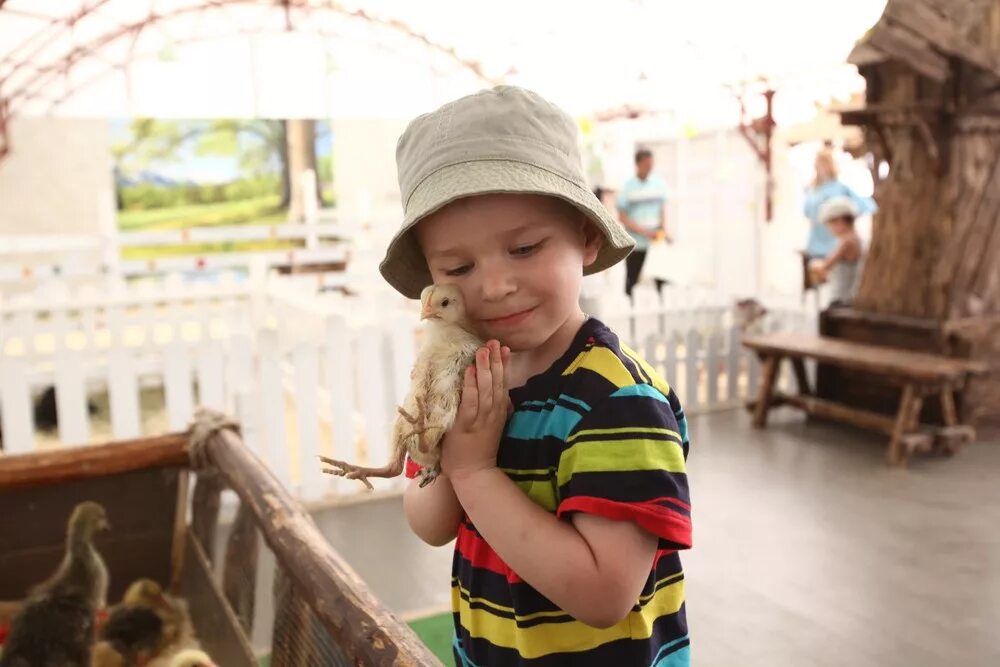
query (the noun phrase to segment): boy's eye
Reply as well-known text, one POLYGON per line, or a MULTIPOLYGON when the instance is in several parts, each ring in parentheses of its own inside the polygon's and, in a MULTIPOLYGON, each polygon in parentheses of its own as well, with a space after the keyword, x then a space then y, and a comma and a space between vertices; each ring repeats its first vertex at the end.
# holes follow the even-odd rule
POLYGON ((524 256, 529 255, 540 247, 543 243, 536 243, 534 244, 519 246, 511 250, 511 254, 517 256, 524 256))
POLYGON ((466 274, 472 268, 468 265, 464 265, 459 267, 445 271, 445 274, 449 276, 460 276, 466 274))

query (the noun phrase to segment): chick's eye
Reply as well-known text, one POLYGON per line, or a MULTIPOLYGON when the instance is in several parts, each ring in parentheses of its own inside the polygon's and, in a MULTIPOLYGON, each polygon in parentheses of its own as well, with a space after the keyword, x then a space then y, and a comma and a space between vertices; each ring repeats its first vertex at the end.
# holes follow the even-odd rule
POLYGON ((447 307, 450 303, 450 299, 445 298, 441 303, 442 308, 443 307, 447 307))

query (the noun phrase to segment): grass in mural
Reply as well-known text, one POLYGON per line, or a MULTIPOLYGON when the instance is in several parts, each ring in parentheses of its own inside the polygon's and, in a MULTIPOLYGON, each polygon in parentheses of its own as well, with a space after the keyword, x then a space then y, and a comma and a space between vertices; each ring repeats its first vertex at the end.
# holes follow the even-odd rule
POLYGON ((216 253, 235 252, 255 252, 289 250, 303 247, 301 243, 293 240, 257 240, 253 241, 206 243, 165 246, 141 246, 122 248, 122 260, 145 260, 184 256, 193 257, 216 253))
POLYGON ((143 210, 123 210, 118 213, 119 227, 121 231, 140 231, 180 229, 192 227, 233 225, 240 224, 271 224, 284 222, 287 217, 287 211, 279 208, 280 196, 274 195, 252 199, 143 210))

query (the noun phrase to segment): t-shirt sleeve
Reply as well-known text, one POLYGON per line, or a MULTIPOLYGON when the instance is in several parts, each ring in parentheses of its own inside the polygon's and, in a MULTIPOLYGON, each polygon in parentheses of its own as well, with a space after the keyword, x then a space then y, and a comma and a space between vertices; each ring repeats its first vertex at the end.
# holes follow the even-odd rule
POLYGON ((689 447, 686 418, 673 390, 666 396, 650 385, 636 384, 622 388, 595 404, 570 432, 558 464, 557 474, 559 489, 557 515, 563 517, 579 511, 615 520, 633 521, 675 549, 691 548, 692 541, 691 517, 686 462, 689 447))

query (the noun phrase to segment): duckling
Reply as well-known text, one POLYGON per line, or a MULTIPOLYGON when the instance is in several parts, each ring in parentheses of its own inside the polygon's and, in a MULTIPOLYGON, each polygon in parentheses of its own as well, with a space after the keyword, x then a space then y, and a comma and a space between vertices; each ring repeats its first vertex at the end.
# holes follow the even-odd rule
POLYGON ((187 649, 175 655, 170 663, 170 667, 218 667, 205 652, 198 649, 187 649))
POLYGON ((68 523, 65 554, 57 570, 45 581, 35 587, 29 593, 30 597, 45 594, 56 596, 75 593, 84 597, 94 613, 106 606, 108 575, 105 563, 93 543, 96 535, 110 528, 105 509, 97 502, 87 501, 76 505, 68 523))

